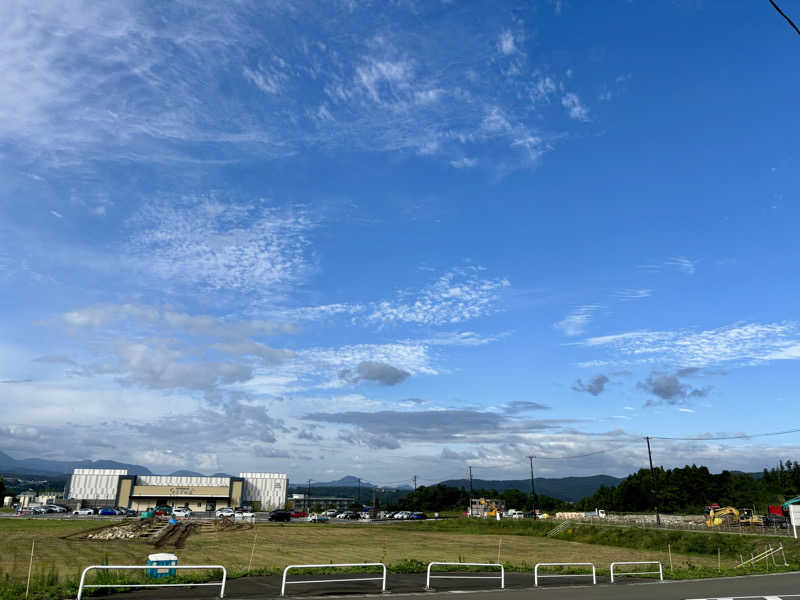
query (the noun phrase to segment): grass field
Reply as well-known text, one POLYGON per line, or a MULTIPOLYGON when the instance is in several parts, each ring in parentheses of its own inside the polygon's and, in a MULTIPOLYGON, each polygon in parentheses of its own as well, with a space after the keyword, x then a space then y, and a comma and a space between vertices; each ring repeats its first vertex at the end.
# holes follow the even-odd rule
MULTIPOLYGON (((600 572, 606 571, 611 561, 661 560, 668 569, 667 543, 654 538, 649 548, 641 539, 633 547, 625 547, 627 540, 619 537, 603 544, 602 532, 579 533, 581 528, 565 531, 565 537, 585 537, 579 541, 542 537, 547 524, 534 523, 457 521, 382 525, 356 524, 259 524, 250 528, 196 534, 187 539, 185 547, 175 550, 168 548, 154 549, 152 544, 136 540, 93 541, 68 537, 99 527, 96 521, 4 519, 0 521, 0 537, 5 543, 0 559, 0 586, 17 589, 26 579, 32 542, 35 538, 33 590, 58 587, 57 582, 77 581, 81 570, 91 564, 145 564, 148 554, 158 551, 175 552, 183 564, 223 564, 232 574, 277 572, 288 564, 381 561, 397 569, 420 568, 420 564, 432 561, 505 562, 509 568, 531 568, 537 562, 595 562, 600 572)), ((703 552, 675 552, 673 547, 674 576, 711 575, 717 572, 717 551, 703 546, 703 552)), ((727 546, 722 555, 722 567, 729 575, 734 565, 734 548, 727 546)), ((786 553, 798 567, 796 549, 786 553)), ((58 598, 61 592, 34 597, 58 598)))

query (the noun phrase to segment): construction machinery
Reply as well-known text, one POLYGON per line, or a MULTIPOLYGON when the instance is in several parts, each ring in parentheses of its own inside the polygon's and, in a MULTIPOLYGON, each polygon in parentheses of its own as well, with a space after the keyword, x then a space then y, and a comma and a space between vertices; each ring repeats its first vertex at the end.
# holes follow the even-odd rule
POLYGON ((739 522, 740 525, 764 526, 764 520, 761 516, 757 514, 751 509, 745 508, 740 509, 739 522))
POLYGON ((706 513, 706 520, 705 522, 707 527, 714 527, 722 525, 728 525, 739 524, 740 514, 739 510, 733 507, 716 507, 712 506, 707 508, 706 513))

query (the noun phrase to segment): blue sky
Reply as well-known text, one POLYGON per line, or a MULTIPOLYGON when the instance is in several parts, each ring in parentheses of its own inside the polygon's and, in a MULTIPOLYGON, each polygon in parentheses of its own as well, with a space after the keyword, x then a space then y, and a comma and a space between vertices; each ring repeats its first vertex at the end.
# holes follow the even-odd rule
MULTIPOLYGON (((377 482, 433 481, 463 475, 470 464, 478 478, 523 477, 531 453, 541 475, 626 474, 647 464, 643 435, 710 438, 793 428, 800 356, 797 261, 798 184, 796 36, 767 2, 573 2, 555 1, 515 3, 444 2, 94 3, 4 3, 0 10, 0 345, 1 449, 17 457, 110 458, 144 464, 157 471, 285 471, 295 480, 356 474, 377 482)), ((714 469, 758 469, 799 455, 800 433, 766 438, 653 442, 658 464, 703 463, 714 469)))

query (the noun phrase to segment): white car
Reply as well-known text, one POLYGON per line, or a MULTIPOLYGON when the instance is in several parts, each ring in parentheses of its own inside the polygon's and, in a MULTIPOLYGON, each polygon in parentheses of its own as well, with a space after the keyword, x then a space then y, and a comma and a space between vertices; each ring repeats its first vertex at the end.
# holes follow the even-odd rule
POLYGON ((234 519, 254 519, 255 515, 254 511, 244 510, 237 510, 234 514, 234 519))
POLYGON ((215 514, 217 518, 224 517, 229 518, 233 518, 235 513, 233 509, 229 508, 223 508, 216 510, 215 514))
POLYGON ((81 508, 76 510, 71 514, 76 515, 83 516, 90 515, 94 515, 96 511, 92 508, 81 508))
POLYGON ((178 518, 186 518, 191 516, 192 512, 189 508, 183 507, 177 507, 172 511, 172 516, 178 518))

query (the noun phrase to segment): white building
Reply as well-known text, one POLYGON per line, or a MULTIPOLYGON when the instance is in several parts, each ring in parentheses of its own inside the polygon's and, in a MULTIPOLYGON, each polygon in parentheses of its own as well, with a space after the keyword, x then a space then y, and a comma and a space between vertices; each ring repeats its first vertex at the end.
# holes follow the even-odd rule
POLYGON ((285 473, 240 473, 239 477, 194 477, 147 475, 128 475, 126 470, 96 469, 75 469, 68 484, 67 499, 90 505, 109 505, 133 508, 140 511, 155 506, 187 506, 195 511, 212 510, 225 507, 235 508, 247 504, 256 505, 262 510, 270 510, 284 507, 287 498, 288 479, 285 473))

